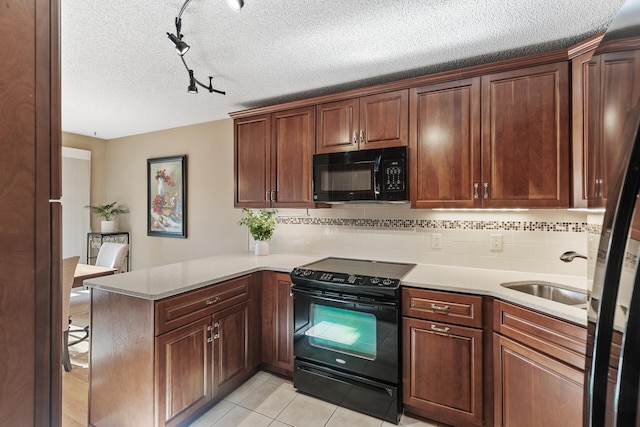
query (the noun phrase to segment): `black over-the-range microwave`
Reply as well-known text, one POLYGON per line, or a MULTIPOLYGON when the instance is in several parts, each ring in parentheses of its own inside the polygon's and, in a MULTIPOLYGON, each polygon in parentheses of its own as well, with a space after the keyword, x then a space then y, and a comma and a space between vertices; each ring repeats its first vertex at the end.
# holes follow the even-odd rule
POLYGON ((313 181, 314 201, 329 203, 352 202, 407 202, 409 198, 407 179, 407 147, 394 147, 387 148, 324 154, 317 154, 313 156, 313 181))

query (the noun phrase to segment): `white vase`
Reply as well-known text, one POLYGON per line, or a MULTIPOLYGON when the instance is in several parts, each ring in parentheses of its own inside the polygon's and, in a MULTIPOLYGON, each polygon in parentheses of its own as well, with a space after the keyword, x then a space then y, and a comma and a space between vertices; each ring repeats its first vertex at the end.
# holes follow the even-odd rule
POLYGON ((269 242, 265 240, 261 240, 263 241, 256 241, 255 244, 255 255, 261 256, 270 254, 269 253, 269 242))
POLYGON ((115 221, 111 220, 113 221, 101 221, 101 232, 104 233, 110 233, 115 232, 115 221))

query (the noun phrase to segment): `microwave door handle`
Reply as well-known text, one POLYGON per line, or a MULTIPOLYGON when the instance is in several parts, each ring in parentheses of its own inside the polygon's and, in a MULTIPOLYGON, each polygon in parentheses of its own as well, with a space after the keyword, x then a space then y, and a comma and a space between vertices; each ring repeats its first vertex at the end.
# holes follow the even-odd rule
POLYGON ((384 181, 383 171, 381 169, 381 157, 383 157, 379 154, 376 156, 373 177, 373 183, 374 187, 373 187, 375 195, 375 199, 379 199, 381 191, 380 182, 378 182, 378 176, 380 176, 380 179, 383 183, 384 181))

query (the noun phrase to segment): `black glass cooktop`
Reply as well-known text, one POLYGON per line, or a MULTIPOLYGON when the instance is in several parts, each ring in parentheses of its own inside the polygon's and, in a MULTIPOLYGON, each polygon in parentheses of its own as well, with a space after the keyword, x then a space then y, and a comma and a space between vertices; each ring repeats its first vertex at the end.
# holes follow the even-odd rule
POLYGON ((401 280, 416 264, 354 259, 329 257, 313 263, 300 267, 302 269, 337 273, 341 273, 349 275, 381 277, 401 280))

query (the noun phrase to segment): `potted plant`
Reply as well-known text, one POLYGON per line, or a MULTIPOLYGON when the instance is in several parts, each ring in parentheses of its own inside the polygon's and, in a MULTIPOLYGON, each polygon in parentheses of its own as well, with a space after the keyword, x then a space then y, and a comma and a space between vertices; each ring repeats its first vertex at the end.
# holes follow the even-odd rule
POLYGON ((269 210, 261 209, 256 211, 244 208, 243 212, 246 216, 239 221, 239 224, 247 226, 251 235, 256 242, 255 249, 255 255, 269 255, 269 248, 268 241, 272 237, 276 223, 275 217, 277 212, 276 210, 269 210))
POLYGON ((129 209, 124 206, 119 204, 116 201, 109 204, 99 205, 88 205, 84 207, 91 209, 90 212, 104 219, 101 222, 101 233, 115 232, 115 220, 119 215, 129 213, 129 209))

